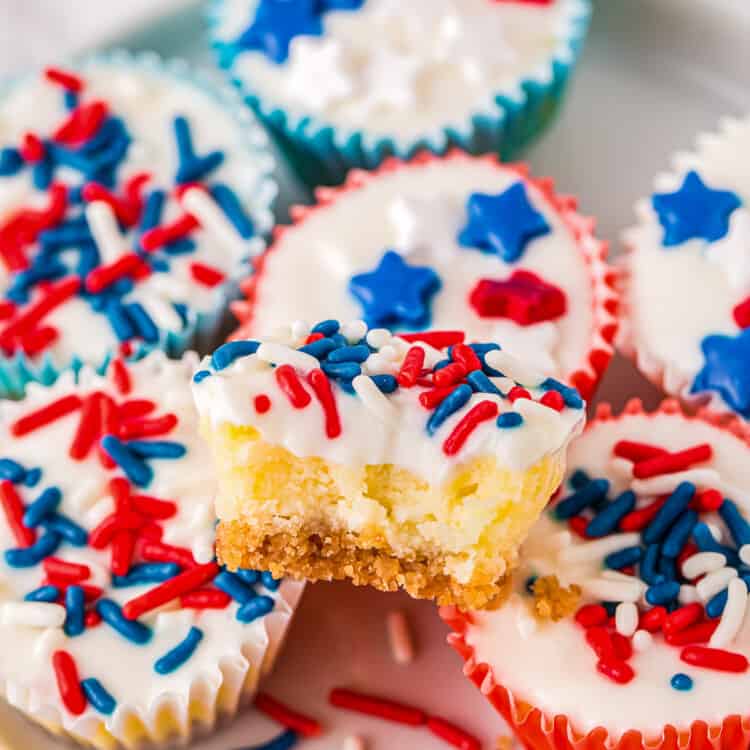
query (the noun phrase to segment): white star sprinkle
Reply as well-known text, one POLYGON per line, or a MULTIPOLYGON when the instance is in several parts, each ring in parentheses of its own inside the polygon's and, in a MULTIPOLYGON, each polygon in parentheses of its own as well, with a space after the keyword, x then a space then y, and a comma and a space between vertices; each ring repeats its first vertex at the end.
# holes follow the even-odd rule
POLYGON ((461 212, 453 201, 442 195, 429 198, 408 198, 400 195, 394 199, 388 209, 388 217, 396 233, 395 250, 405 256, 417 253, 436 260, 450 261, 455 255, 458 235, 462 219, 461 212))
POLYGON ((503 342, 503 349, 514 354, 526 364, 546 376, 557 374, 557 365, 555 356, 555 350, 559 340, 559 330, 555 323, 548 321, 527 326, 521 326, 510 320, 502 319, 494 322, 491 339, 503 342))
POLYGON ((353 83, 349 62, 340 43, 334 39, 301 37, 293 39, 290 57, 289 72, 287 79, 287 91, 294 98, 304 102, 308 106, 317 111, 322 111, 330 105, 341 101, 352 93, 353 83))

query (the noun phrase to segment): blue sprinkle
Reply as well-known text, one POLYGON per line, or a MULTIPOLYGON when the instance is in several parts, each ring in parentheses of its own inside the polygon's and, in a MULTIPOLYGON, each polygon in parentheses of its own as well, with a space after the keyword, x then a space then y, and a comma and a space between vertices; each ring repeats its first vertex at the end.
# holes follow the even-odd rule
POLYGON ((238 569, 234 574, 242 580, 246 585, 252 586, 258 583, 261 579, 261 575, 259 571, 248 569, 238 569))
POLYGON ((87 243, 92 240, 92 236, 87 226, 79 226, 74 224, 66 223, 54 228, 43 231, 39 236, 39 240, 43 248, 58 250, 75 247, 83 243, 87 243))
POLYGON ((140 303, 135 302, 130 304, 126 308, 127 314, 137 331, 139 336, 147 343, 157 343, 159 340, 159 331, 153 320, 140 303))
POLYGON ((617 570, 639 563, 643 556, 644 551, 642 547, 638 546, 632 546, 607 555, 604 560, 605 566, 610 569, 617 570))
POLYGON ((84 614, 85 598, 83 588, 78 585, 72 585, 67 588, 65 596, 65 601, 66 617, 64 625, 64 631, 67 636, 74 637, 83 633, 85 628, 84 621, 84 614))
POLYGON ((32 180, 35 188, 41 191, 45 191, 50 187, 54 174, 54 163, 49 154, 49 150, 47 146, 47 155, 40 161, 35 164, 32 169, 32 180))
POLYGON ((280 584, 280 580, 274 578, 272 574, 268 571, 261 572, 261 580, 263 585, 267 590, 272 591, 278 591, 280 584))
POLYGON ((153 477, 153 472, 149 466, 139 458, 115 436, 111 435, 107 435, 101 439, 100 444, 105 451, 120 467, 125 473, 129 480, 140 487, 148 486, 153 477))
POLYGON ((609 617, 615 616, 617 607, 620 602, 614 602, 602 601, 601 604, 605 609, 609 617))
POLYGON ((62 542, 62 538, 60 534, 50 531, 48 531, 37 540, 34 545, 24 548, 5 549, 4 555, 6 563, 11 567, 18 568, 23 568, 32 567, 38 564, 46 557, 53 554, 58 548, 62 542))
POLYGON ((547 378, 540 386, 546 390, 554 390, 560 393, 563 397, 564 402, 567 407, 574 409, 581 409, 584 405, 584 401, 576 389, 566 385, 552 378, 547 378))
POLYGON ((328 319, 318 323, 312 328, 311 333, 320 333, 327 337, 338 333, 340 329, 340 324, 338 320, 334 319, 328 319))
POLYGON ((470 372, 466 377, 466 379, 474 392, 478 392, 492 394, 502 397, 503 395, 500 390, 496 387, 485 373, 479 370, 470 372))
POLYGON ((698 515, 695 511, 688 509, 677 519, 668 533, 664 541, 662 549, 663 555, 673 559, 677 557, 690 537, 698 520, 698 515))
POLYGON ((194 374, 193 378, 193 382, 197 384, 200 383, 207 378, 211 376, 211 372, 207 370, 199 370, 194 374))
POLYGON ((586 532, 586 537, 602 537, 608 535, 616 530, 621 519, 634 509, 636 501, 636 497, 634 492, 629 490, 624 492, 613 501, 602 508, 587 525, 586 532))
POLYGON ((736 567, 740 564, 740 560, 736 550, 721 544, 715 540, 708 526, 703 522, 698 522, 693 529, 693 539, 701 551, 707 551, 718 552, 726 556, 728 566, 736 567))
POLYGON ((497 427, 502 429, 509 428, 514 428, 523 424, 523 418, 521 414, 513 411, 501 413, 497 418, 496 423, 497 427))
POLYGON ((321 368, 326 375, 335 378, 340 378, 346 380, 350 380, 361 374, 361 366, 357 364, 348 362, 338 363, 331 363, 328 361, 321 361, 321 368))
POLYGON ((110 298, 106 303, 105 313, 112 328, 119 341, 123 342, 135 337, 136 332, 124 306, 115 298, 110 298))
POLYGON ((244 748, 241 750, 291 750, 299 741, 298 735, 291 729, 285 731, 281 734, 265 743, 244 748))
POLYGON ((75 91, 69 90, 65 90, 63 95, 63 99, 66 109, 71 110, 75 109, 78 105, 79 101, 79 95, 75 91))
POLYGON ((306 353, 320 360, 325 358, 333 351, 337 348, 337 342, 330 338, 323 338, 312 342, 299 348, 299 351, 306 353))
POLYGON ((580 489, 591 481, 589 476, 583 469, 578 469, 572 473, 568 480, 569 486, 574 490, 580 489))
POLYGON ((659 561, 658 566, 658 571, 663 577, 665 581, 673 581, 677 580, 677 572, 675 559, 671 557, 667 557, 664 553, 664 548, 662 548, 662 556, 659 561))
POLYGON ((25 470, 22 465, 11 459, 7 458, 0 458, 0 479, 8 480, 15 484, 23 481, 26 474, 25 470))
POLYGON ((83 547, 87 545, 88 541, 88 532, 79 525, 66 516, 59 513, 53 513, 44 517, 41 525, 49 532, 53 532, 60 535, 66 541, 72 545, 78 547, 83 547))
POLYGON ((524 585, 525 589, 528 594, 534 594, 534 585, 539 577, 535 575, 532 575, 527 578, 524 585))
POLYGON ((398 386, 398 382, 395 376, 388 374, 379 374, 371 376, 371 378, 380 391, 387 395, 397 390, 398 386))
POLYGON ((577 515, 583 510, 603 500, 606 496, 609 490, 610 484, 608 480, 602 478, 591 481, 564 499, 556 506, 554 511, 555 515, 558 520, 566 520, 577 515))
POLYGON ((653 606, 664 605, 669 603, 676 599, 679 594, 680 588, 680 584, 676 581, 666 581, 664 582, 650 586, 647 590, 645 596, 646 601, 653 606))
POLYGON ((721 617, 728 600, 728 589, 726 588, 713 596, 706 605, 705 610, 708 617, 714 619, 721 617))
POLYGON ((211 195, 240 235, 244 239, 249 239, 254 235, 255 231, 252 220, 245 212, 240 201, 232 189, 225 184, 217 183, 210 187, 211 195))
POLYGON ((95 710, 104 715, 111 715, 114 711, 117 705, 115 700, 96 678, 88 678, 81 681, 81 687, 89 703, 93 706, 95 710))
POLYGON ((235 362, 239 358, 246 357, 256 353, 261 342, 249 340, 250 341, 235 341, 224 344, 217 349, 213 354, 211 358, 211 364, 215 371, 220 371, 225 369, 235 362))
POLYGON ((48 487, 40 494, 38 498, 27 507, 23 517, 23 521, 24 525, 30 528, 35 528, 40 525, 45 516, 56 511, 62 499, 62 494, 58 487, 48 487))
POLYGON ((120 588, 149 583, 161 583, 177 575, 180 571, 180 566, 175 563, 168 563, 144 563, 131 566, 128 574, 124 576, 114 575, 112 578, 112 583, 115 588, 120 588))
POLYGON ((95 606, 96 610, 106 623, 126 639, 136 644, 143 645, 149 642, 152 636, 152 632, 150 628, 135 620, 128 620, 123 615, 120 606, 112 600, 106 599, 100 599, 95 606))
POLYGON ((472 395, 472 388, 467 384, 462 384, 447 395, 434 411, 427 422, 427 431, 429 435, 433 435, 438 428, 454 413, 463 407, 470 399, 472 395))
POLYGON ((370 355, 370 350, 368 346, 363 344, 359 344, 351 346, 343 346, 332 351, 328 356, 327 361, 331 363, 362 363, 366 361, 370 355))
POLYGON ((244 604, 238 609, 236 617, 240 622, 248 623, 253 621, 258 618, 266 615, 272 611, 274 607, 274 600, 270 597, 262 595, 256 597, 244 604))
POLYGON ((127 443, 127 448, 138 457, 145 458, 178 459, 186 455, 187 450, 183 444, 172 441, 158 441, 132 440, 127 443))
POLYGON ((682 673, 677 673, 671 677, 670 683, 673 689, 680 691, 688 691, 692 689, 693 685, 693 679, 686 674, 682 673))
POLYGON ((639 570, 640 576, 649 586, 657 585, 664 582, 664 576, 658 572, 657 568, 661 552, 659 544, 656 543, 648 545, 639 570))
POLYGON ((24 600, 34 602, 43 602, 52 603, 56 602, 60 594, 60 589, 57 587, 52 585, 48 585, 37 588, 25 595, 24 600))
POLYGON ((215 577, 213 582, 216 587, 227 594, 233 599, 243 605, 254 599, 257 595, 255 591, 244 583, 242 579, 233 573, 223 570, 215 577))
POLYGON ((179 166, 176 174, 175 181, 180 184, 202 180, 215 169, 221 165, 224 160, 224 153, 220 151, 214 151, 200 157, 195 153, 191 134, 189 121, 184 116, 179 116, 174 119, 173 127, 178 150, 179 166))
POLYGON ((142 233, 154 228, 159 225, 166 196, 163 190, 155 190, 150 192, 145 202, 139 226, 139 229, 142 233))
POLYGON ((18 173, 23 167, 25 163, 18 149, 10 147, 7 147, 0 150, 0 176, 5 177, 12 176, 18 173))
POLYGON ((23 478, 23 482, 26 487, 32 488, 36 486, 41 479, 42 475, 42 469, 36 467, 27 471, 25 477, 23 478))
POLYGON ((436 372, 444 368, 453 363, 453 360, 450 358, 446 358, 437 362, 433 367, 433 372, 436 372))
POLYGON ((203 633, 198 627, 192 627, 185 639, 166 654, 158 659, 154 664, 154 668, 157 673, 163 675, 169 674, 175 671, 191 658, 203 638, 203 633))
POLYGON ((494 343, 473 343, 468 345, 480 358, 486 354, 491 351, 498 351, 502 348, 498 344, 494 343))
POLYGON ((738 548, 750 543, 750 525, 742 515, 734 502, 726 498, 719 508, 719 514, 724 521, 729 530, 733 540, 738 548))
POLYGON ((672 524, 685 510, 695 494, 695 485, 688 482, 682 482, 673 492, 643 532, 643 540, 647 545, 661 540, 672 524))

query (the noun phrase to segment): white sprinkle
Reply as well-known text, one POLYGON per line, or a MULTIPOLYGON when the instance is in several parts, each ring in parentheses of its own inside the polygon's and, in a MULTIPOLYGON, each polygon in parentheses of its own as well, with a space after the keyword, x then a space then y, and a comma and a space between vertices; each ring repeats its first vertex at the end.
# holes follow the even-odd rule
POLYGON ((514 381, 509 378, 505 377, 491 377, 490 381, 505 395, 516 385, 514 381))
POLYGON ((368 410, 382 421, 386 423, 392 422, 396 416, 396 410, 394 406, 388 399, 379 389, 370 376, 366 375, 358 375, 352 381, 352 386, 368 410))
POLYGON ((354 320, 344 325, 342 329, 342 333, 347 340, 349 344, 357 344, 367 333, 367 324, 361 320, 354 320))
POLYGON ((307 339, 311 331, 311 327, 307 321, 301 320, 297 320, 292 323, 292 335, 294 340, 297 341, 302 342, 307 339))
POLYGON ((600 560, 610 554, 632 546, 638 545, 640 541, 640 534, 636 532, 616 534, 599 540, 573 545, 562 551, 559 559, 563 562, 579 562, 600 560))
POLYGON ((615 624, 617 632, 626 637, 632 636, 637 629, 639 620, 638 609, 634 602, 623 602, 617 605, 615 612, 615 624))
POLYGON ((718 524, 711 522, 706 522, 706 525, 714 540, 720 543, 723 541, 723 534, 722 530, 718 524))
POLYGON ((390 344, 386 344, 378 350, 378 355, 383 359, 392 361, 396 359, 398 355, 395 347, 390 344))
POLYGON ((381 357, 379 353, 372 353, 363 364, 362 369, 365 374, 373 375, 380 374, 394 374, 399 370, 399 366, 395 361, 381 357))
POLYGON ((512 408, 524 417, 524 419, 531 421, 537 420, 543 420, 551 425, 559 419, 559 415, 556 410, 541 403, 530 399, 522 398, 515 401, 512 408))
POLYGON ((608 580, 619 581, 631 581, 635 580, 633 576, 630 576, 617 570, 607 569, 601 571, 601 577, 608 580))
POLYGON ((58 604, 43 602, 7 602, 0 606, 0 621, 4 625, 24 626, 38 628, 59 628, 64 624, 66 617, 66 611, 64 607, 58 604))
POLYGON ((370 346, 376 349, 380 349, 390 341, 392 337, 392 335, 388 329, 380 328, 378 329, 372 329, 367 333, 366 340, 370 346))
POLYGON ((736 578, 738 574, 735 568, 724 567, 707 575, 696 584, 696 588, 700 599, 704 604, 726 587, 732 579, 736 578))
POLYGON ((366 747, 364 739, 360 736, 356 735, 350 735, 345 738, 342 746, 342 750, 365 750, 366 747))
POLYGON ((319 363, 317 359, 311 355, 280 344, 269 342, 263 342, 259 347, 256 353, 257 357, 263 361, 273 363, 277 365, 288 364, 304 372, 308 372, 319 367, 319 363))
POLYGON ((98 249, 102 264, 106 264, 112 262, 126 250, 127 246, 121 234, 114 212, 108 203, 101 201, 95 201, 86 205, 85 212, 86 220, 98 249))
POLYGON ((509 352, 502 350, 491 350, 485 356, 485 360, 489 366, 501 372, 507 377, 526 387, 537 387, 544 381, 545 377, 541 374, 528 367, 520 360, 509 352))
POLYGON ((414 648, 410 630, 409 624, 404 613, 400 611, 392 611, 387 614, 386 622, 389 644, 392 656, 395 662, 402 665, 411 663, 414 658, 414 648))
POLYGON ((683 605, 694 603, 699 601, 699 598, 697 590, 695 586, 685 584, 680 587, 678 598, 679 603, 683 605))
POLYGON ((596 599, 607 601, 630 602, 637 602, 645 591, 645 585, 639 580, 634 578, 630 581, 615 581, 602 578, 590 578, 582 581, 580 585, 585 594, 596 599))
POLYGON ((191 545, 191 551, 195 560, 199 564, 206 564, 212 561, 215 556, 215 546, 214 541, 215 537, 215 533, 207 533, 198 536, 194 539, 191 545))
POLYGON ((653 643, 653 637, 651 633, 645 630, 639 630, 634 633, 632 641, 633 647, 637 652, 643 652, 649 649, 653 643))
POLYGON ((181 318, 171 302, 156 294, 152 294, 139 300, 141 304, 154 322, 160 328, 170 330, 181 330, 183 323, 181 318))
POLYGON ((646 479, 635 479, 631 485, 631 489, 638 495, 658 495, 672 493, 681 482, 690 482, 698 486, 715 486, 719 480, 719 473, 712 469, 693 469, 685 471, 662 475, 646 479))
POLYGON ((746 564, 746 565, 750 565, 750 544, 746 544, 739 548, 739 556, 742 562, 746 564))
POLYGON ((613 476, 623 479, 632 479, 633 469, 633 463, 624 458, 616 457, 610 461, 610 471, 613 476))
POLYGON ((526 640, 537 632, 539 626, 537 618, 531 615, 525 604, 522 604, 516 608, 516 624, 518 628, 518 632, 522 639, 526 640))
POLYGON ((741 579, 736 578, 728 584, 728 598, 719 624, 712 636, 709 643, 709 647, 722 649, 728 647, 738 634, 743 623, 747 607, 748 593, 745 582, 741 579))
POLYGON ((235 257, 242 257, 247 255, 248 243, 239 233, 223 211, 207 191, 197 188, 190 188, 182 195, 181 202, 186 211, 193 216, 206 231, 213 235, 218 242, 235 257))
POLYGON ((726 558, 723 554, 716 552, 699 552, 686 559, 683 563, 682 568, 683 576, 687 579, 692 580, 706 574, 718 570, 726 565, 726 558))
POLYGON ((52 628, 48 628, 40 632, 34 643, 32 655, 34 660, 38 663, 43 664, 49 664, 52 654, 59 649, 64 648, 68 639, 61 627, 56 627, 52 628))

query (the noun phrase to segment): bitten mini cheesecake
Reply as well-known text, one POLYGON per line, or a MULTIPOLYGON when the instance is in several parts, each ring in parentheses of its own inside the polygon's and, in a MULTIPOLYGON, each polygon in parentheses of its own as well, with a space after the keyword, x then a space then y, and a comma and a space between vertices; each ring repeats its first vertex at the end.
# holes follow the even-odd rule
POLYGON ((297 322, 273 337, 227 343, 205 360, 194 378, 194 392, 206 437, 212 445, 218 474, 219 556, 231 568, 265 566, 274 574, 316 579, 342 578, 388 590, 403 586, 411 595, 480 608, 497 601, 525 534, 561 481, 567 445, 584 423, 584 402, 573 388, 535 373, 495 343, 476 343, 458 331, 429 331, 400 337, 358 321, 347 324, 327 319, 312 326, 297 322))

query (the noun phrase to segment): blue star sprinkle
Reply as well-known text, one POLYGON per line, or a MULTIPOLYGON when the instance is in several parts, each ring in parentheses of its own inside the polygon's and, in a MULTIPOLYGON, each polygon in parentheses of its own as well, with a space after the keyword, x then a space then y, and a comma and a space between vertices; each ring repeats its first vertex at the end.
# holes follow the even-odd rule
POLYGON ((406 326, 419 328, 427 325, 430 317, 429 305, 432 297, 441 285, 440 278, 431 267, 409 266, 398 253, 389 250, 383 256, 377 268, 370 272, 357 275, 350 280, 349 289, 363 307, 363 316, 369 326, 406 326))
POLYGON ((516 262, 523 254, 529 241, 550 232, 550 227, 543 216, 530 204, 524 183, 518 182, 499 195, 473 193, 469 198, 467 204, 468 221, 459 234, 458 240, 462 246, 476 248, 488 253, 495 253, 508 263, 516 262))
POLYGON ((695 171, 690 171, 686 176, 681 187, 674 193, 656 194, 652 195, 652 205, 664 230, 662 245, 669 248, 694 238, 701 238, 709 242, 719 240, 727 234, 729 227, 729 217, 742 203, 739 197, 732 191, 716 190, 707 187, 695 171))
POLYGON ((750 369, 747 365, 750 361, 750 329, 744 329, 736 337, 724 335, 712 335, 703 339, 702 346, 705 364, 694 380, 691 391, 695 392, 716 391, 731 408, 746 418, 750 418, 750 369))

